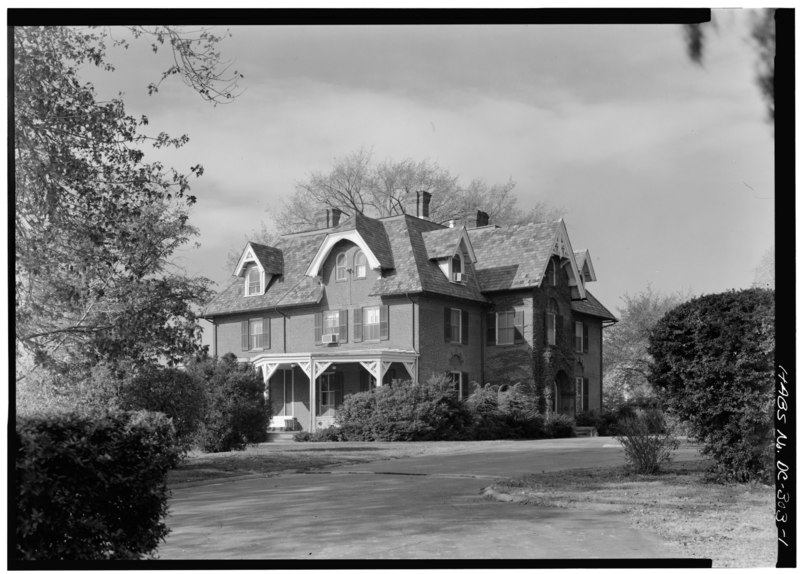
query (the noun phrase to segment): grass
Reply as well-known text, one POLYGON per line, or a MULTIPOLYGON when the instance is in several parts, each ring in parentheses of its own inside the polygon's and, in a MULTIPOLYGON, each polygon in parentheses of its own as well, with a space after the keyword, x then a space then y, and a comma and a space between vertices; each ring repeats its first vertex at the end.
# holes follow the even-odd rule
POLYGON ((242 451, 215 453, 205 453, 198 451, 191 451, 177 469, 170 472, 168 480, 169 486, 176 487, 208 479, 229 479, 243 476, 266 475, 289 471, 304 472, 335 464, 359 463, 432 454, 474 451, 474 446, 467 441, 461 442, 430 442, 381 443, 375 442, 313 443, 267 443, 251 446, 242 451))
POLYGON ((631 474, 623 467, 590 469, 528 475, 516 480, 499 482, 491 488, 514 502, 544 506, 625 512, 636 526, 653 531, 689 558, 711 558, 714 567, 774 567, 777 559, 777 540, 773 513, 774 488, 762 484, 724 485, 705 482, 703 471, 705 462, 697 461, 668 463, 661 474, 647 476, 631 474))

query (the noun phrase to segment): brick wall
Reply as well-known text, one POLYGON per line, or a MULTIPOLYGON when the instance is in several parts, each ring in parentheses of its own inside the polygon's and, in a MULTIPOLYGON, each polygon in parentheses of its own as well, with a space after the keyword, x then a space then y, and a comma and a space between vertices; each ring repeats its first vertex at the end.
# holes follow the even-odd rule
MULTIPOLYGON (((533 388, 533 376, 534 318, 533 297, 532 290, 511 292, 504 294, 495 294, 490 297, 491 303, 490 312, 514 311, 523 312, 523 334, 524 342, 518 342, 508 345, 487 345, 485 355, 484 382, 498 385, 522 383, 526 384, 533 388)), ((488 328, 485 321, 482 336, 485 345, 487 341, 488 328)))

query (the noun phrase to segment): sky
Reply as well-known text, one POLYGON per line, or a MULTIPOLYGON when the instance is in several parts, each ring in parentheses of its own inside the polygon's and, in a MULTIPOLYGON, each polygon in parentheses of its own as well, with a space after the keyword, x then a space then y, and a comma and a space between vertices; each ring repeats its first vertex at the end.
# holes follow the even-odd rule
POLYGON ((111 53, 117 71, 107 74, 86 70, 101 96, 122 92, 128 113, 148 115, 151 130, 188 135, 191 141, 181 149, 148 156, 185 171, 200 162, 206 173, 191 186, 197 201, 190 214, 201 247, 181 252, 176 261, 190 274, 209 277, 222 288, 232 275, 227 253, 243 250, 247 240, 294 191, 295 183, 313 171, 329 171, 334 160, 363 147, 373 150, 373 161, 410 159, 434 161, 467 183, 475 177, 497 184, 513 178, 520 208, 528 208, 540 201, 561 209, 574 250, 589 249, 598 279, 588 289, 617 315, 623 295, 639 293, 650 284, 657 292, 702 294, 749 287, 764 253, 774 244, 774 140, 763 99, 755 86, 754 52, 747 38, 747 10, 714 10, 717 27, 710 32, 704 66, 694 65, 687 56, 681 28, 675 25, 250 26, 236 26, 218 48, 243 75, 243 93, 231 103, 212 107, 175 78, 163 84, 158 94, 148 97, 146 87, 166 65, 165 54, 155 54, 142 41, 111 53))

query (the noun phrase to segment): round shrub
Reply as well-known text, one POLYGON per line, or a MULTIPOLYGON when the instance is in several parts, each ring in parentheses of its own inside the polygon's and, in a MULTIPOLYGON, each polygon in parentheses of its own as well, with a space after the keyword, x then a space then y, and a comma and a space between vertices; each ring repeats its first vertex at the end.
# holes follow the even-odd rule
POLYGON ((666 408, 685 422, 691 435, 703 444, 702 451, 715 461, 709 472, 719 480, 747 481, 770 478, 772 471, 772 449, 774 386, 774 291, 762 289, 750 289, 703 296, 682 304, 665 314, 651 332, 649 351, 653 359, 649 380, 657 390, 666 408))
POLYGON ((567 438, 576 436, 575 422, 573 418, 567 416, 562 414, 552 414, 547 420, 544 427, 545 434, 550 438, 567 438))
POLYGON ((164 522, 168 508, 167 472, 180 460, 182 450, 176 443, 171 422, 161 413, 116 411, 100 415, 66 413, 17 417, 15 438, 12 445, 15 455, 16 521, 15 558, 19 560, 72 560, 137 559, 153 554, 168 532, 164 522))

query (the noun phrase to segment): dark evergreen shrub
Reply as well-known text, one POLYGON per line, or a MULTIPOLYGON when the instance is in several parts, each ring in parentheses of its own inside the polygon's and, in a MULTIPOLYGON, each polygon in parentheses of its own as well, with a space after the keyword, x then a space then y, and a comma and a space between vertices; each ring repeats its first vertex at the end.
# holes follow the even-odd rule
POLYGON ((204 359, 191 362, 187 367, 188 373, 204 382, 208 399, 206 412, 202 426, 198 433, 198 445, 207 452, 218 452, 244 449, 247 445, 267 441, 267 431, 271 410, 264 396, 265 387, 262 375, 249 363, 240 363, 233 354, 229 353, 220 359, 204 359))
POLYGON ((444 377, 432 377, 427 383, 415 384, 405 381, 398 381, 390 386, 385 385, 368 392, 349 396, 345 400, 342 408, 337 411, 337 422, 346 440, 412 441, 423 440, 457 440, 465 438, 469 434, 470 420, 469 413, 465 406, 458 398, 450 382, 444 377))
POLYGON ((206 409, 206 390, 202 380, 178 369, 156 366, 152 366, 145 369, 135 377, 124 381, 119 400, 122 408, 130 410, 144 410, 162 412, 172 420, 178 442, 188 449, 196 439, 195 435, 203 421, 206 409))
POLYGON ((714 459, 711 475, 720 480, 746 481, 771 478, 773 462, 774 372, 774 291, 762 289, 749 289, 699 297, 670 310, 656 325, 651 333, 649 351, 653 359, 649 381, 656 388, 665 407, 686 423, 691 436, 702 443, 702 452, 714 459))
POLYGON ((167 472, 177 464, 181 454, 171 422, 161 413, 119 411, 94 416, 66 413, 17 418, 14 442, 16 502, 16 536, 13 556, 20 560, 71 560, 138 559, 152 554, 169 531, 163 522, 167 512, 168 490, 166 484, 167 472))
POLYGON ((567 416, 562 414, 552 414, 547 420, 544 426, 545 435, 550 438, 567 438, 576 436, 575 422, 573 418, 567 416))

